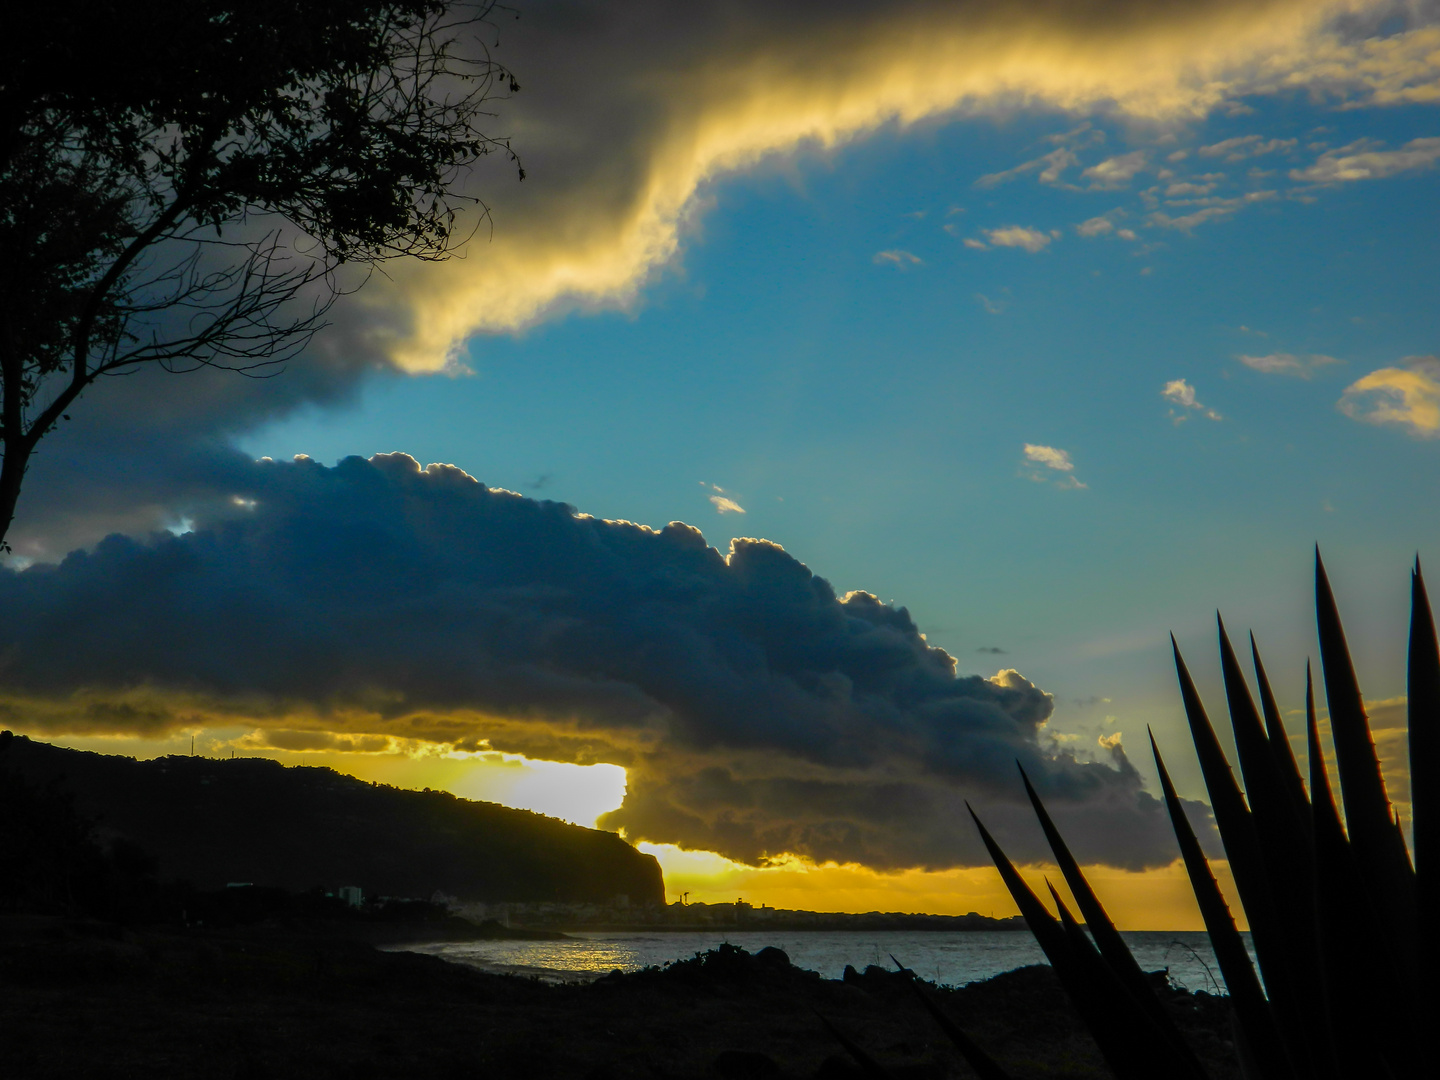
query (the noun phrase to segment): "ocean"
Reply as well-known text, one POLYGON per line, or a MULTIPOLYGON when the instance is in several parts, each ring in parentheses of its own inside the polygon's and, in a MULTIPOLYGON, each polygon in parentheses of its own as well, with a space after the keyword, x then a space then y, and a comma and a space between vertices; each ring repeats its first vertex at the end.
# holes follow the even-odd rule
MULTIPOLYGON (((574 933, 567 941, 492 941, 411 945, 402 948, 493 972, 516 974, 554 982, 583 982, 615 970, 632 971, 688 958, 728 942, 753 953, 766 946, 783 948, 794 964, 833 979, 840 977, 847 964, 861 970, 871 964, 894 968, 891 955, 926 979, 942 985, 959 986, 1027 965, 1047 962, 1032 936, 1027 932, 985 931, 957 932, 777 931, 574 933)), ((1223 992, 1219 970, 1205 932, 1123 932, 1123 936, 1144 971, 1168 969, 1171 982, 1193 991, 1223 992)))

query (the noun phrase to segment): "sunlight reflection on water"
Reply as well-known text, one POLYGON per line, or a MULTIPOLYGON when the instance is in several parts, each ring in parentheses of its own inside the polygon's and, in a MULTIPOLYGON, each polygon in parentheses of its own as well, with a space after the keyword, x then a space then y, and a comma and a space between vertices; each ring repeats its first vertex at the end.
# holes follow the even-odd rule
MULTIPOLYGON (((613 970, 632 971, 689 958, 727 941, 753 953, 769 944, 784 949, 797 966, 816 971, 826 978, 839 978, 847 964, 860 969, 872 964, 892 967, 891 954, 924 978, 945 985, 961 985, 1030 964, 1046 962, 1032 936, 1024 932, 830 932, 826 931, 646 932, 577 933, 561 941, 492 941, 414 945, 407 948, 489 971, 537 977, 547 981, 588 981, 613 970)), ((1207 936, 1202 932, 1128 932, 1123 935, 1143 970, 1169 969, 1171 981, 1192 990, 1217 991, 1219 974, 1207 936)))

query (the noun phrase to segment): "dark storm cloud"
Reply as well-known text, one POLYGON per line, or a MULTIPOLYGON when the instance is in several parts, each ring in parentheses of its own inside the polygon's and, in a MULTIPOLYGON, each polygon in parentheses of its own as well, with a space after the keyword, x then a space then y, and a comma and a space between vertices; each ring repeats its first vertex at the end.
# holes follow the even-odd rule
POLYGON ((1022 761, 1085 857, 1128 866, 1167 864, 1174 856, 1159 807, 1117 747, 1106 764, 1055 752, 1042 734, 1052 699, 1019 674, 957 675, 951 656, 927 645, 908 613, 861 592, 842 596, 774 543, 735 539, 727 557, 679 522, 658 531, 487 488, 452 466, 428 467, 397 453, 325 467, 311 461, 248 463, 227 473, 228 498, 196 510, 193 532, 138 541, 117 535, 56 565, 0 573, 0 686, 11 715, 30 715, 41 729, 152 733, 195 723, 248 723, 293 746, 397 736, 574 761, 613 761, 629 769, 630 793, 606 824, 641 838, 706 848, 752 862, 789 853, 883 867, 967 865, 984 860, 960 814, 962 797, 981 805, 1021 856, 1038 857, 1033 823, 1020 798, 1014 762, 1022 761))

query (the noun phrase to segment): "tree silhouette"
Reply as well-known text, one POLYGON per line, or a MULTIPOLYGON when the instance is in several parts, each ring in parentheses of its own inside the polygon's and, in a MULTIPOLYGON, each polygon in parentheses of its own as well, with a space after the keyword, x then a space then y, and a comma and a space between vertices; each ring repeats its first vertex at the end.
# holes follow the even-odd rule
POLYGON ((518 162, 508 143, 479 131, 485 101, 520 88, 486 48, 491 2, 466 7, 426 0, 151 0, 144 5, 80 0, 57 8, 21 5, 0 18, 11 49, 0 78, 0 548, 12 521, 25 472, 37 445, 97 378, 151 363, 179 371, 209 364, 257 374, 294 356, 320 327, 339 290, 334 272, 342 264, 373 264, 396 257, 444 259, 465 236, 456 232, 458 210, 485 207, 457 190, 467 166, 495 150, 518 162))

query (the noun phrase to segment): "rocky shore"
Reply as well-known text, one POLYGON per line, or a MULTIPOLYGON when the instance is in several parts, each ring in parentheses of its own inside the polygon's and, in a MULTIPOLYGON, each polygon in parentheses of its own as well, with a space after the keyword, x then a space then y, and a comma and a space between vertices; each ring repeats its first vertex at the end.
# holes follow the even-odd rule
MULTIPOLYGON (((905 977, 873 968, 832 981, 793 966, 779 949, 751 955, 732 947, 657 969, 607 976, 587 985, 555 985, 481 972, 415 953, 379 951, 366 942, 291 927, 126 931, 94 923, 19 917, 0 920, 0 1038, 7 1077, 164 1077, 227 1080, 271 1078, 487 1077, 502 1080, 555 1076, 603 1080, 717 1077, 841 1078, 862 1075, 824 1024, 828 1020, 900 1078, 967 1077, 973 1075, 921 1007, 905 977)), ((958 989, 924 988, 1017 1078, 1106 1077, 1108 1070, 1047 967, 1028 967, 958 989)), ((1237 1076, 1225 999, 1169 989, 1166 999, 1216 1080, 1237 1076)))

